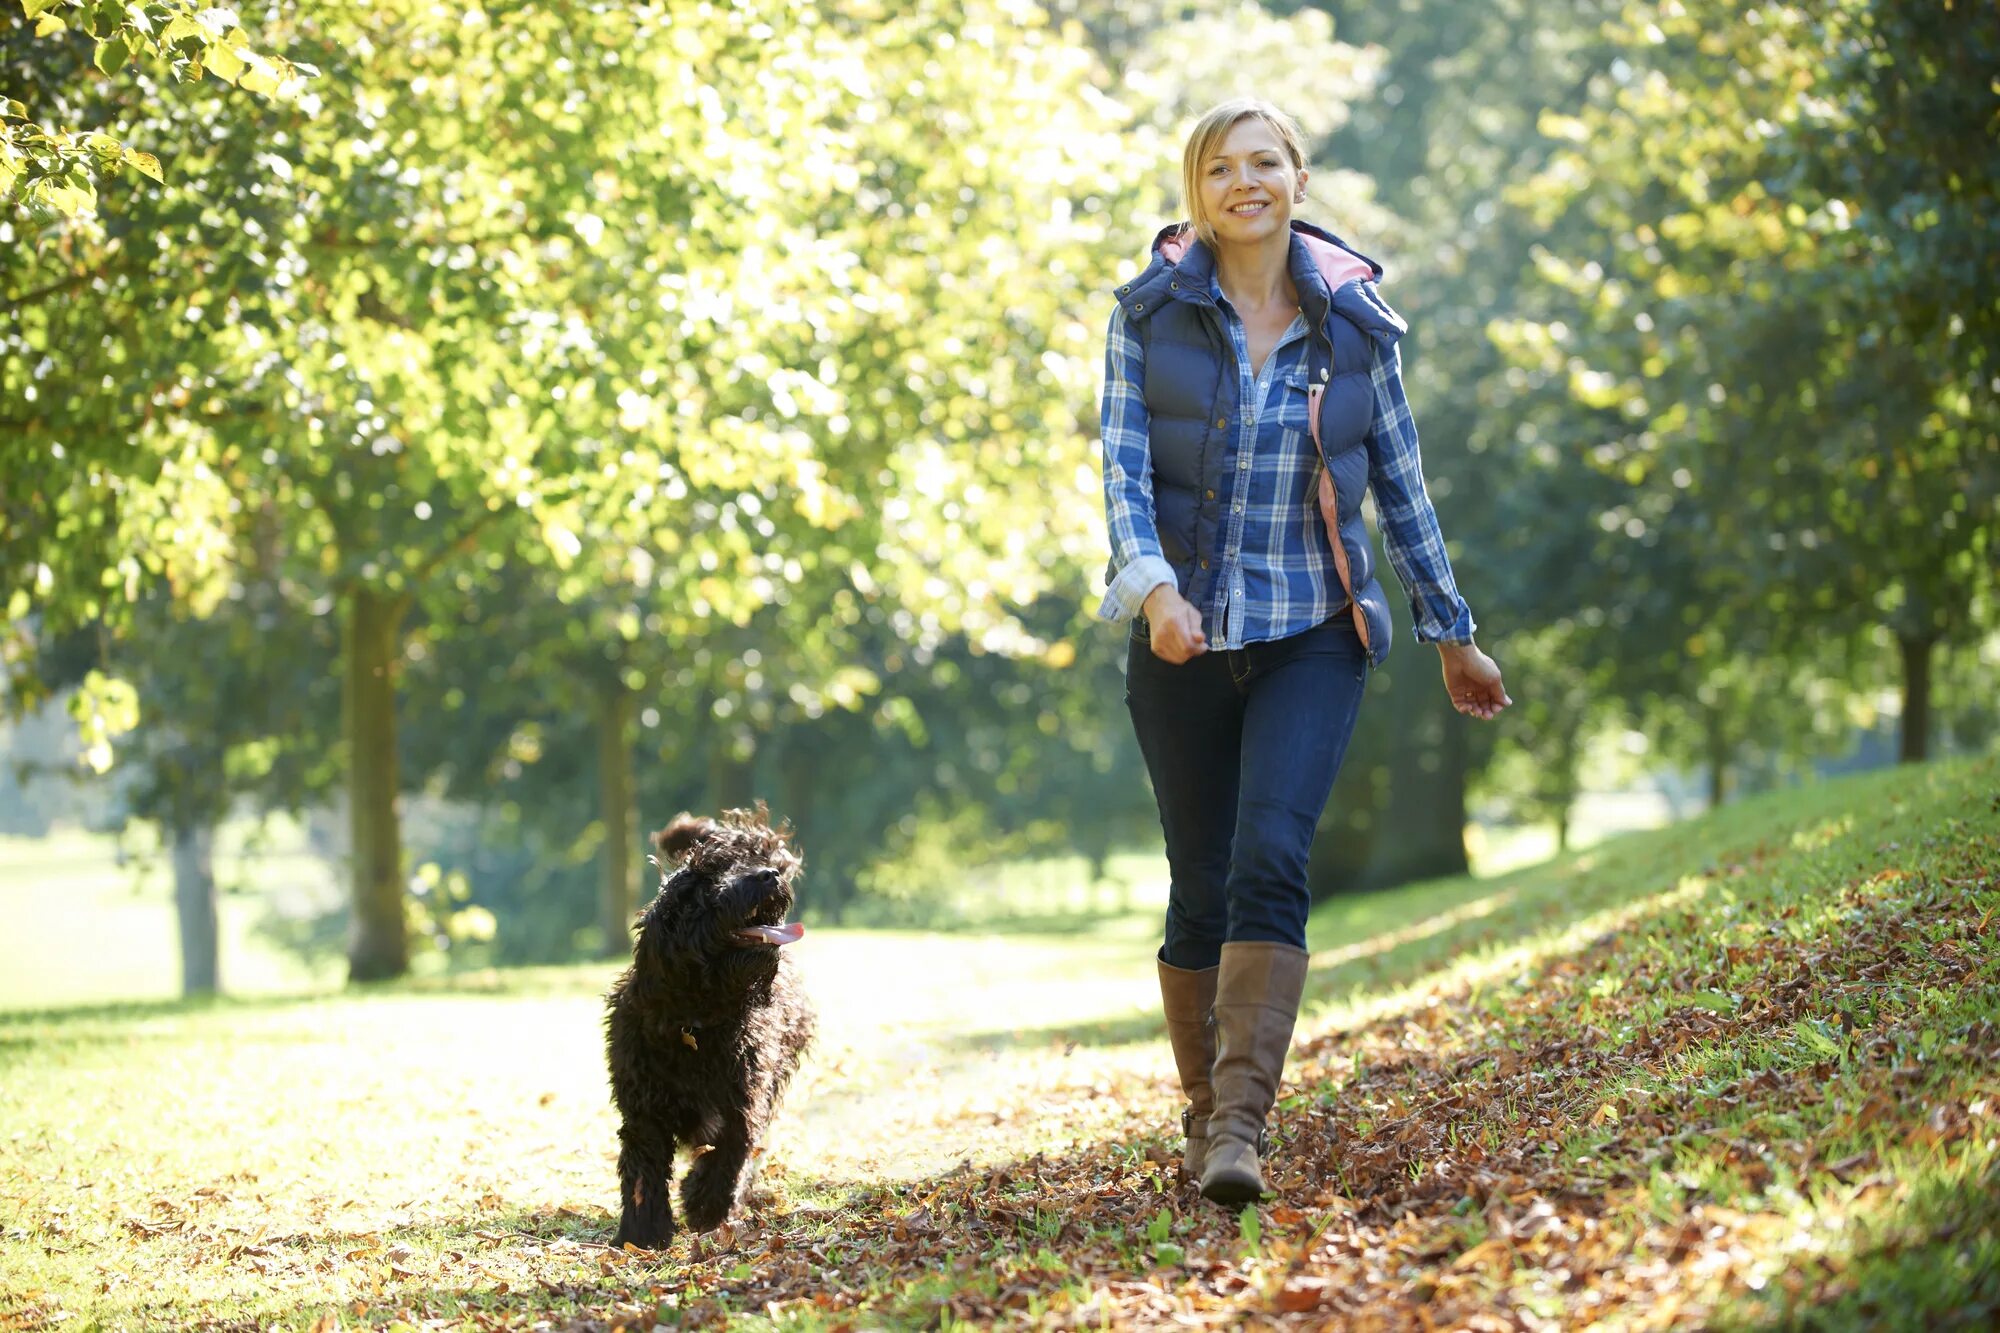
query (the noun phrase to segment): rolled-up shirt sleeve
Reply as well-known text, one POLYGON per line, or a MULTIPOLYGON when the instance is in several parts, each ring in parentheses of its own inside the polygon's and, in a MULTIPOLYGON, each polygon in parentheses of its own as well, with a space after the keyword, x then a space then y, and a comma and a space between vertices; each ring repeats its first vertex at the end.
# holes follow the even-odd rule
POLYGON ((1376 411, 1369 439, 1370 487, 1376 502, 1388 558, 1411 603, 1416 638, 1421 642, 1456 644, 1471 642, 1476 628, 1472 613, 1456 587, 1439 524, 1424 482, 1417 432, 1400 374, 1400 354, 1393 342, 1377 342, 1373 378, 1376 411))
POLYGON ((1176 583, 1174 571, 1161 552, 1154 512, 1148 411, 1143 398, 1144 346, 1131 332, 1122 306, 1114 306, 1107 336, 1105 377, 1100 407, 1104 497, 1111 554, 1109 584, 1097 614, 1102 621, 1128 621, 1141 611, 1146 597, 1157 585, 1176 583))

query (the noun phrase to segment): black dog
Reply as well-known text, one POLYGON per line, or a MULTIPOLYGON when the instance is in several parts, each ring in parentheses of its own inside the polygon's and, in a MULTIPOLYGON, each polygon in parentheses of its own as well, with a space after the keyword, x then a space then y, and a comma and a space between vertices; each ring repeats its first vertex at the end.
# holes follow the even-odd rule
POLYGON ((772 828, 761 802, 755 810, 730 810, 717 821, 683 816, 653 837, 664 873, 659 894, 638 917, 633 965, 616 980, 608 996, 608 1050, 613 1097, 622 1118, 620 1159, 622 1217, 614 1243, 660 1249, 676 1231, 670 1198, 676 1145, 709 1149, 694 1161, 680 1187, 684 1218, 697 1231, 719 1226, 751 1184, 746 1166, 763 1141, 777 1104, 813 1033, 814 1016, 783 946, 803 936, 803 926, 782 924, 794 901, 792 885, 802 863, 787 843, 788 828, 772 828))

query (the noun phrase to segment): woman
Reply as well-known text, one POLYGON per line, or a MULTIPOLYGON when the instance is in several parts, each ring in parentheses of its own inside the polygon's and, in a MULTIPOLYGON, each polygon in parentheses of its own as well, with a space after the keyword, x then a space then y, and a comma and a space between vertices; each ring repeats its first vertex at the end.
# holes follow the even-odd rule
POLYGON ((1264 1193, 1259 1158, 1306 977, 1307 855, 1357 715, 1368 671, 1388 654, 1391 625, 1359 505, 1372 489, 1391 562, 1412 603, 1418 640, 1438 645, 1446 688, 1459 712, 1490 719, 1509 703, 1497 666, 1473 644, 1473 616, 1457 592, 1425 488, 1395 345, 1406 327, 1376 291, 1383 270, 1331 234, 1292 218, 1309 180, 1301 134, 1289 117, 1263 101, 1233 100, 1206 113, 1185 143, 1181 181, 1190 223, 1161 231, 1146 271, 1120 289, 1110 323, 1103 411, 1104 483, 1112 556, 1101 618, 1135 622, 1128 651, 1127 702, 1157 797, 1172 881, 1158 970, 1171 1045, 1187 1100, 1185 1173, 1215 1202, 1240 1204, 1264 1193))

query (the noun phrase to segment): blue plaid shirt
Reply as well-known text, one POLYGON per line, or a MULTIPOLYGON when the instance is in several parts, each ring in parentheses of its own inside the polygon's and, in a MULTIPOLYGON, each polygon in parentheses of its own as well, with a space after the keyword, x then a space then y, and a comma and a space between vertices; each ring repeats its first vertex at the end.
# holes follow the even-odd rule
MULTIPOLYGON (((1322 518, 1308 491, 1319 466, 1303 400, 1290 386, 1304 383, 1308 346, 1304 317, 1296 317, 1253 377, 1243 322, 1214 282, 1210 286, 1234 347, 1240 381, 1239 402, 1262 406, 1239 415, 1236 440, 1239 482, 1223 527, 1224 544, 1213 606, 1201 607, 1210 649, 1229 649, 1300 633, 1344 609, 1349 600, 1336 572, 1322 518)), ((1390 563, 1411 601, 1415 634, 1420 642, 1471 642, 1476 625, 1454 582, 1439 525, 1424 484, 1416 429, 1403 387, 1396 344, 1377 339, 1372 377, 1376 408, 1369 441, 1370 485, 1390 563)), ((1099 619, 1120 623, 1140 613, 1147 593, 1176 578, 1162 551, 1154 520, 1144 346, 1130 331, 1123 307, 1114 307, 1108 332, 1104 388, 1101 403, 1104 492, 1114 574, 1098 612, 1099 619)))

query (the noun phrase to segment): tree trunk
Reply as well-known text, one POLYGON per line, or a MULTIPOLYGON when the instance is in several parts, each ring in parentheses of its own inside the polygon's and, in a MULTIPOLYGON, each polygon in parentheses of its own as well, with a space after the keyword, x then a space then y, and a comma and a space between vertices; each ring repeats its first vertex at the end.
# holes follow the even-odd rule
POLYGON ((606 830, 600 905, 600 922, 603 934, 602 954, 616 957, 630 951, 629 928, 635 904, 634 843, 637 835, 631 741, 634 695, 615 679, 599 686, 596 710, 600 816, 606 830))
POLYGON ((782 808, 772 811, 773 818, 793 825, 795 849, 805 858, 800 905, 826 920, 838 922, 852 898, 852 879, 842 871, 835 847, 828 841, 833 830, 826 820, 817 762, 816 739, 809 729, 795 725, 786 729, 778 760, 778 797, 782 808))
POLYGON ((1412 669, 1399 678, 1392 697, 1399 720, 1399 743, 1389 758, 1388 806, 1382 821, 1387 835, 1376 841, 1363 883, 1368 887, 1389 887, 1429 879, 1467 874, 1469 868, 1464 844, 1465 738, 1461 729, 1470 723, 1451 709, 1447 695, 1419 670, 1412 669))
POLYGON ((349 768, 353 927, 350 949, 350 981, 369 981, 400 976, 408 971, 404 885, 398 811, 399 781, 395 718, 396 668, 401 620, 408 601, 359 586, 349 594, 344 691, 344 728, 349 768))
POLYGON ((1718 808, 1728 799, 1731 749, 1722 720, 1721 709, 1710 707, 1706 720, 1706 733, 1709 763, 1709 783, 1708 802, 1710 810, 1718 808))
POLYGON ((212 862, 213 825, 204 820, 190 817, 174 820, 172 856, 176 909, 182 966, 182 994, 189 997, 215 994, 219 986, 218 912, 212 862))
POLYGON ((709 786, 711 813, 734 808, 748 808, 755 801, 755 752, 746 758, 737 758, 733 750, 731 738, 725 733, 715 735, 710 758, 709 786))
POLYGON ((1899 762, 1920 762, 1927 758, 1931 711, 1932 659, 1937 640, 1933 637, 1899 637, 1903 671, 1903 690, 1899 762))
POLYGON ((1573 713, 1570 725, 1564 726, 1558 758, 1559 771, 1555 775, 1555 809, 1557 852, 1561 854, 1569 850, 1572 815, 1580 783, 1577 776, 1581 735, 1581 715, 1573 713))

